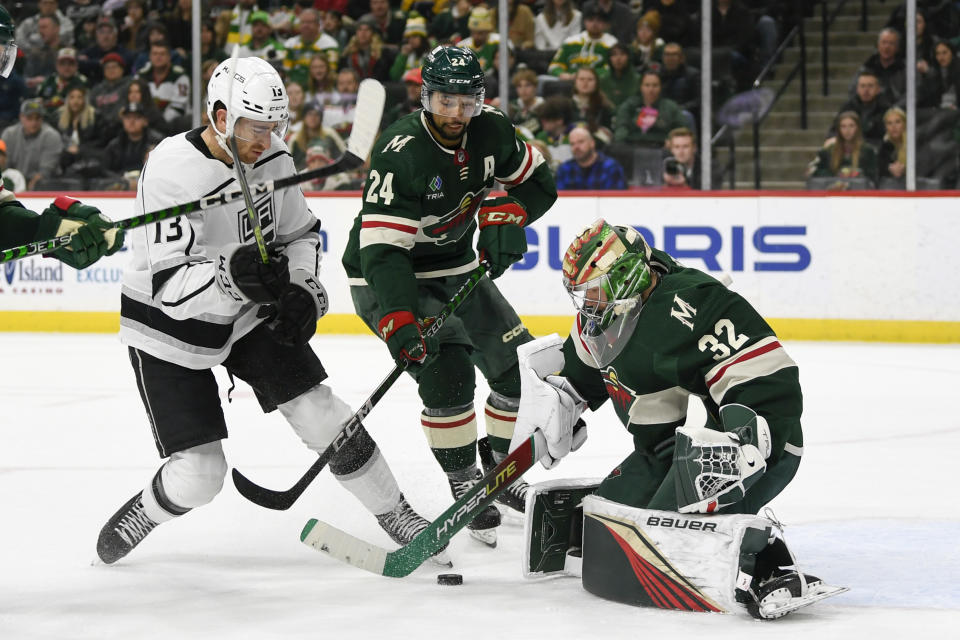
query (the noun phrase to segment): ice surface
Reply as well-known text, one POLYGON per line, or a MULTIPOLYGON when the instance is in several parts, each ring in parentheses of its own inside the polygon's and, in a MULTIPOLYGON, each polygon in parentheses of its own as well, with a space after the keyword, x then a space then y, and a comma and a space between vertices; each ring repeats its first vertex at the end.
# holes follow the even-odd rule
MULTIPOLYGON (((434 575, 445 570, 426 565, 405 579, 382 578, 336 562, 299 543, 299 531, 312 516, 392 548, 372 517, 325 471, 289 512, 266 511, 240 498, 229 479, 215 502, 156 529, 136 551, 113 567, 91 566, 97 533, 107 518, 150 479, 159 462, 124 347, 111 335, 1 334, 0 407, 0 639, 283 638, 598 638, 709 637, 717 640, 759 636, 777 639, 960 638, 960 519, 956 494, 960 425, 954 394, 960 386, 960 346, 788 343, 787 349, 800 366, 805 398, 805 456, 796 480, 771 506, 787 527, 785 536, 807 571, 852 591, 774 622, 761 623, 743 617, 653 611, 606 602, 586 593, 575 578, 525 582, 520 572, 522 526, 503 525, 497 550, 486 549, 462 533, 452 542, 453 571, 465 575, 462 587, 437 586, 434 575)), ((413 383, 404 377, 366 420, 412 504, 428 516, 438 515, 451 501, 443 476, 429 454, 418 421, 420 407, 413 383)), ((258 484, 287 489, 314 460, 278 414, 262 416, 250 390, 240 382, 225 410, 232 435, 225 443, 229 460, 258 484)), ((312 341, 330 372, 333 389, 356 407, 391 368, 385 351, 373 338, 320 336, 312 341)), ((609 410, 587 416, 591 435, 586 444, 551 473, 536 467, 528 480, 603 475, 629 452, 630 441, 609 410)))

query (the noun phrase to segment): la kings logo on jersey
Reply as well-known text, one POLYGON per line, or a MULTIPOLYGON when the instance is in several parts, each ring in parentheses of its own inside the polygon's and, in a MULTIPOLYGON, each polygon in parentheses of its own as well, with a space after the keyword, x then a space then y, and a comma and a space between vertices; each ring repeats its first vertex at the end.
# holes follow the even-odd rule
MULTIPOLYGON (((274 222, 275 222, 273 193, 269 193, 254 202, 254 208, 257 214, 263 237, 265 241, 272 241, 274 238, 274 222)), ((238 227, 240 235, 240 241, 246 243, 254 239, 254 232, 246 209, 245 207, 237 212, 238 218, 238 227)))
POLYGON ((635 391, 620 382, 618 372, 612 367, 608 367, 602 371, 602 376, 604 384, 610 398, 620 413, 624 413, 628 412, 635 399, 636 395, 635 391))
POLYGON ((478 193, 470 192, 465 193, 458 205, 452 210, 439 216, 425 215, 422 219, 421 225, 416 238, 417 242, 429 242, 439 245, 444 245, 456 242, 461 239, 470 227, 470 223, 474 220, 481 204, 486 194, 486 190, 482 190, 478 193))

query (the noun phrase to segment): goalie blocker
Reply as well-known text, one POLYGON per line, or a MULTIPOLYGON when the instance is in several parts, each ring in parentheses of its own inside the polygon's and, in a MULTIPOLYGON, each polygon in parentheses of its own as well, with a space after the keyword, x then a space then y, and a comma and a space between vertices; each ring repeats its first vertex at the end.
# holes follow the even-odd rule
POLYGON ((581 575, 584 588, 595 595, 630 605, 687 611, 730 613, 746 613, 758 619, 774 619, 848 589, 826 585, 818 578, 801 573, 782 536, 780 523, 758 515, 693 515, 631 507, 592 495, 599 482, 592 480, 569 480, 535 484, 528 493, 524 577, 537 578, 560 575, 581 575))

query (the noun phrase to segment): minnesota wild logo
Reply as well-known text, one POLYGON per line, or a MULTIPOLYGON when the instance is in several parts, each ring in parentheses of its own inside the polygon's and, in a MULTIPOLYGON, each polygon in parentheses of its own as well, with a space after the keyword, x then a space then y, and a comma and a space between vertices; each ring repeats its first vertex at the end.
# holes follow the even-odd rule
POLYGON ((609 396, 619 411, 624 413, 628 412, 630 407, 633 403, 636 396, 634 391, 620 382, 619 377, 616 371, 613 367, 609 367, 601 372, 604 384, 609 396))
POLYGON ((439 216, 433 215, 424 215, 416 237, 417 242, 431 242, 438 245, 446 245, 460 240, 467 231, 471 229, 471 223, 475 220, 477 212, 486 194, 486 190, 482 190, 478 193, 468 192, 464 194, 458 205, 450 211, 439 216))

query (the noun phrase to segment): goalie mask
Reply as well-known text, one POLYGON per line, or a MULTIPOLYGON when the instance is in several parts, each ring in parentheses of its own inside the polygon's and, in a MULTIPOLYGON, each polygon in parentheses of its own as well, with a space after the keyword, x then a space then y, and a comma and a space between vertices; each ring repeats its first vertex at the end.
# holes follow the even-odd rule
POLYGON ((428 113, 442 116, 470 118, 480 113, 484 102, 485 90, 484 72, 475 53, 468 49, 450 46, 437 46, 425 56, 422 67, 422 78, 421 101, 424 108, 428 113))
POLYGON ((218 65, 208 83, 206 108, 208 117, 214 129, 218 143, 229 153, 227 140, 230 135, 249 142, 261 139, 269 147, 271 133, 282 139, 289 121, 288 98, 280 77, 270 64, 258 57, 237 58, 235 73, 231 68, 235 62, 229 58, 218 65), (227 112, 226 131, 220 131, 216 124, 215 106, 219 103, 227 112))
POLYGON ((13 19, 7 10, 0 4, 0 77, 8 77, 11 72, 16 61, 18 48, 14 41, 14 35, 15 31, 13 19))
POLYGON ((565 252, 562 268, 565 287, 580 315, 578 322, 581 338, 600 368, 606 366, 621 352, 632 334, 642 307, 641 294, 653 283, 650 268, 651 250, 637 231, 629 227, 609 225, 605 220, 599 219, 581 232, 565 252))

